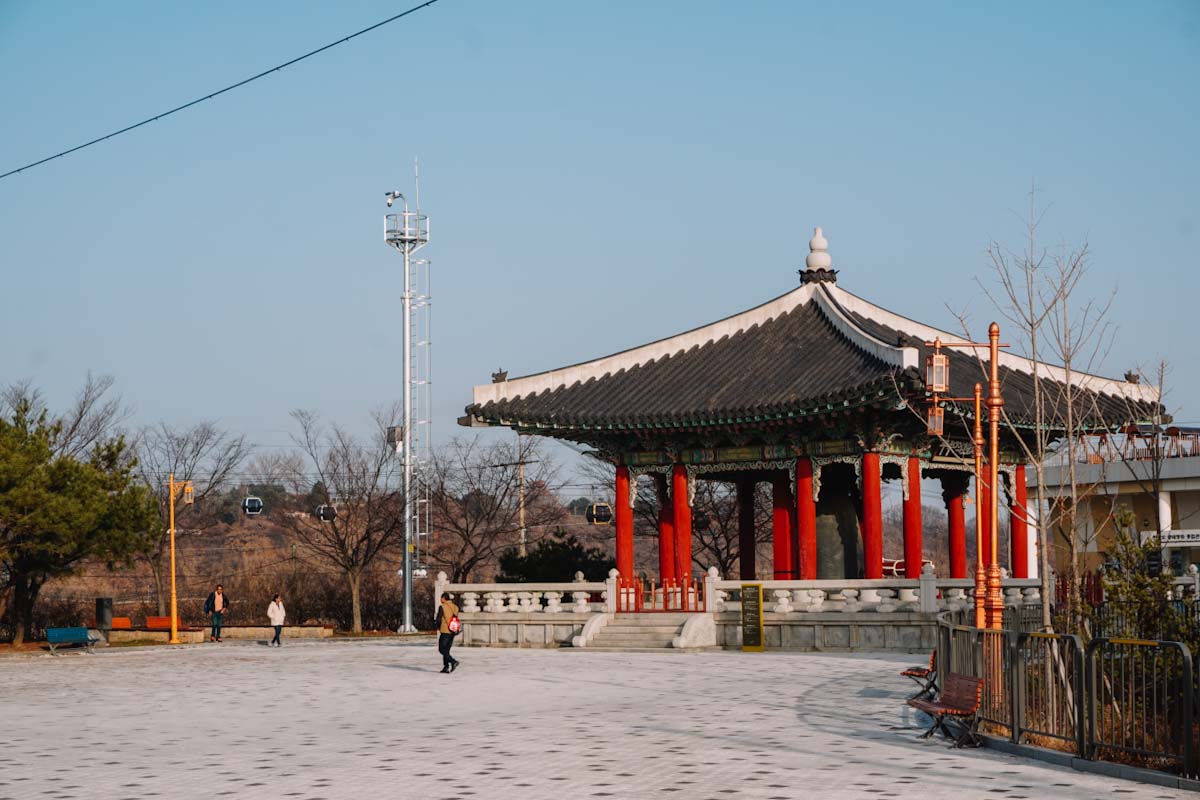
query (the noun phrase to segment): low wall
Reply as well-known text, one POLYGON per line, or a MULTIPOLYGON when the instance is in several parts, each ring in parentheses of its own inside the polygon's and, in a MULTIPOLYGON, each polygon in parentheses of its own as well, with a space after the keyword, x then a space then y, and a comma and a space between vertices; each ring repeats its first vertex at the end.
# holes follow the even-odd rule
MULTIPOLYGON (((108 640, 109 644, 118 643, 141 642, 157 642, 166 643, 170 642, 170 632, 166 630, 153 630, 121 629, 108 631, 108 640)), ((209 632, 198 630, 178 630, 178 638, 181 643, 192 644, 199 643, 207 640, 209 632)))
POLYGON ((461 646, 523 647, 532 648, 548 648, 570 646, 572 638, 581 633, 584 625, 595 614, 589 613, 494 613, 460 613, 463 630, 456 643, 461 646))
MULTIPOLYGON (((763 613, 764 643, 767 650, 818 651, 926 652, 935 648, 937 640, 937 614, 914 612, 873 612, 849 612, 763 613)), ((726 611, 715 614, 717 645, 729 649, 740 649, 742 634, 740 614, 726 611)))
MULTIPOLYGON (((168 630, 113 630, 108 633, 108 643, 125 643, 138 641, 169 642, 170 634, 168 630)), ((222 626, 222 639, 255 640, 268 640, 274 637, 274 628, 269 626, 222 626)), ((324 626, 292 626, 284 625, 282 632, 282 638, 305 639, 328 638, 333 637, 333 628, 324 626)), ((178 638, 181 643, 193 644, 208 641, 210 628, 188 630, 178 630, 178 638)))

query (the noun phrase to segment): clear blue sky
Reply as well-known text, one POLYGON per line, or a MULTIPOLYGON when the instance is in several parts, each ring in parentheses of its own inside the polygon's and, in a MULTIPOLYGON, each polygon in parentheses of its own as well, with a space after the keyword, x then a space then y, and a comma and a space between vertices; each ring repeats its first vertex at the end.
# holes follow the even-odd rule
MULTIPOLYGON (((993 315, 972 281, 985 274, 988 239, 1021 244, 1020 212, 1033 179, 1050 208, 1042 230, 1046 244, 1090 241, 1094 269, 1084 293, 1120 292, 1110 317, 1120 333, 1103 365, 1110 375, 1165 357, 1173 367, 1168 404, 1182 419, 1200 419, 1197 343, 1200 225, 1200 6, 1197 2, 976 4, 442 1, 427 10, 228 95, 99 146, 0 182, 0 379, 32 378, 63 403, 89 370, 113 375, 142 422, 214 419, 260 443, 286 443, 290 410, 302 406, 365 430, 368 410, 399 396, 399 260, 381 241, 382 192, 408 186, 412 156, 422 159, 422 200, 433 225, 436 422, 439 437, 467 433, 453 424, 477 384, 499 366, 521 375, 625 348, 742 310, 793 288, 814 225, 824 226, 845 288, 929 324, 954 326, 945 304, 971 307, 980 335, 993 315)), ((54 4, 0 0, 0 172, 224 86, 398 12, 409 2, 54 4)))

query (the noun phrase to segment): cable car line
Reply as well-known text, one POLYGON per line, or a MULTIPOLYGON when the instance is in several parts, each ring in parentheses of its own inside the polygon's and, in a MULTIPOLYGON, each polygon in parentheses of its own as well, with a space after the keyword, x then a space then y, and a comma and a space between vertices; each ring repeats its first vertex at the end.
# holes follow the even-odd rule
POLYGON ((69 149, 41 159, 1 174, 0 180, 113 138, 174 114, 245 85, 337 46, 438 2, 438 0, 428 0, 403 12, 291 60, 159 114, 69 149))

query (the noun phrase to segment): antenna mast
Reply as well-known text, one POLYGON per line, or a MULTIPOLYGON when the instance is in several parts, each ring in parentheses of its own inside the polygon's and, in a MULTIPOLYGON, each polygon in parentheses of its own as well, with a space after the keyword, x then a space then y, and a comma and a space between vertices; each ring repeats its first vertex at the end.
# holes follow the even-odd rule
MULTIPOLYGON (((431 512, 428 493, 430 481, 424 479, 430 460, 431 396, 430 349, 430 317, 431 305, 429 260, 414 256, 428 244, 428 217, 420 212, 418 185, 415 210, 410 211, 406 198, 398 190, 386 193, 388 207, 400 200, 401 211, 385 215, 385 242, 403 255, 402 324, 402 417, 397 435, 393 437, 402 462, 404 508, 403 597, 403 622, 398 632, 416 632, 413 620, 413 582, 427 571, 420 563, 421 539, 428 537, 431 512)), ((414 180, 419 180, 414 160, 414 180)))

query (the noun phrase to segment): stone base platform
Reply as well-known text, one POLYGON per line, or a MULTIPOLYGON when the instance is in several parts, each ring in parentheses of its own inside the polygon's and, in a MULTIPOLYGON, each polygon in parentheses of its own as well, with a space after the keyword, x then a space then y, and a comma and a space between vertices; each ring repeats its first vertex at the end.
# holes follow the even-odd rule
MULTIPOLYGON (((913 612, 864 612, 764 613, 764 637, 766 649, 773 650, 805 651, 926 653, 937 646, 937 614, 913 612)), ((540 648, 570 647, 572 638, 582 634, 584 624, 598 615, 594 613, 479 613, 462 613, 463 631, 456 644, 468 646, 540 648)), ((735 651, 741 647, 740 615, 734 610, 713 614, 717 647, 735 651)), ((643 615, 649 623, 664 615, 648 613, 643 615)))
POLYGON ((464 629, 456 644, 470 646, 544 648, 569 647, 573 637, 580 634, 585 623, 597 614, 591 613, 494 613, 479 612, 460 614, 464 629))
MULTIPOLYGON (((916 612, 838 612, 786 613, 764 612, 764 646, 769 650, 816 651, 857 651, 914 653, 930 651, 937 646, 937 614, 916 612)), ((741 649, 740 614, 727 611, 715 614, 717 645, 729 649, 741 649)))

